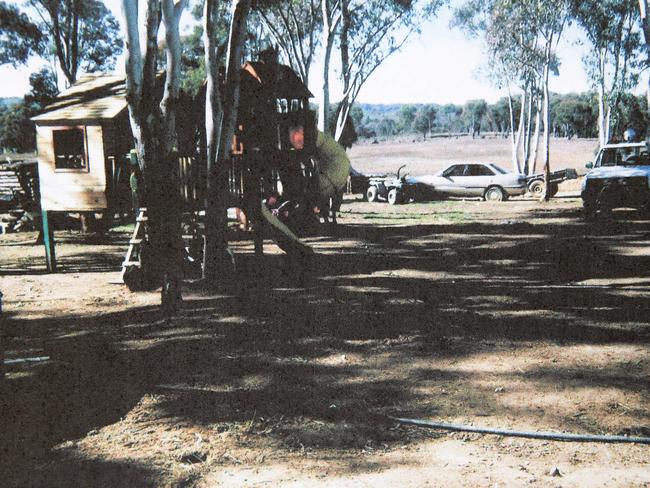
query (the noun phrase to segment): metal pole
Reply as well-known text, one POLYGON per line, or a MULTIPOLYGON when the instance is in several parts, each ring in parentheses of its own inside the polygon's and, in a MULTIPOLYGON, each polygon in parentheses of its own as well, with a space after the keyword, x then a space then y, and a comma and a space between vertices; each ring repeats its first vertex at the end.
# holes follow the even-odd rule
POLYGON ((48 217, 48 213, 46 210, 42 210, 41 214, 42 214, 41 222, 44 241, 48 272, 53 273, 57 272, 57 265, 55 251, 55 247, 54 234, 51 222, 48 217))

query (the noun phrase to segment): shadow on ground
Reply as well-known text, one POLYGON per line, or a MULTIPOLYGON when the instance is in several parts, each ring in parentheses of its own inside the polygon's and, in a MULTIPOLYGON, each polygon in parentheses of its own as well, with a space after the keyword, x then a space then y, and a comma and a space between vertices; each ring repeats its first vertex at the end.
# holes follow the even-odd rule
MULTIPOLYGON (((344 449, 394 441, 398 435, 382 415, 391 414, 454 416, 461 407, 426 396, 417 387, 423 382, 472 381, 433 366, 392 373, 394 366, 416 360, 430 361, 471 356, 499 344, 515 349, 536 342, 556 344, 648 344, 650 339, 648 285, 643 272, 650 268, 650 255, 632 251, 646 248, 650 237, 647 225, 633 222, 617 224, 616 233, 578 223, 572 211, 540 215, 534 224, 519 222, 383 227, 366 225, 340 226, 334 239, 312 238, 319 252, 305 273, 279 255, 267 255, 261 265, 248 253, 239 254, 238 276, 215 292, 188 285, 183 311, 172 320, 160 319, 154 309, 129 310, 89 319, 8 320, 4 325, 6 347, 13 356, 29 356, 32 350, 51 359, 41 363, 7 366, 8 378, 3 385, 0 451, 7 484, 19 486, 134 486, 155 485, 165 477, 164 468, 132 462, 80 457, 54 447, 119 421, 146 395, 155 395, 156 403, 147 422, 187 422, 201 426, 257 421, 277 426, 266 436, 285 448, 344 449), (371 365, 353 359, 359 356, 372 357, 371 365), (553 223, 560 215, 572 222, 553 223)), ((577 387, 595 384, 627 391, 650 390, 649 380, 621 373, 615 363, 611 372, 586 367, 569 370, 543 368, 522 373, 525 377, 577 387)), ((466 401, 489 409, 488 391, 477 388, 466 401)))

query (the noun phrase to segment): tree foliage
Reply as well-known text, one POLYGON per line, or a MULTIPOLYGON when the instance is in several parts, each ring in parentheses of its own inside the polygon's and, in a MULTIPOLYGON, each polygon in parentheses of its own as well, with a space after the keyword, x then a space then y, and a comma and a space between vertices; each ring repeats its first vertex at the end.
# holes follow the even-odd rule
POLYGON ((582 95, 555 95, 552 100, 551 107, 551 116, 554 134, 558 136, 569 137, 579 137, 584 138, 597 136, 596 124, 597 114, 596 100, 593 94, 584 94, 582 95))
POLYGON ((291 66, 301 78, 306 85, 308 84, 311 65, 320 42, 320 32, 322 28, 322 9, 319 0, 269 0, 265 2, 259 2, 256 14, 262 21, 264 32, 278 49, 282 60, 291 66))
MULTIPOLYGON (((203 22, 194 25, 189 33, 182 36, 181 43, 182 54, 181 75, 181 89, 190 95, 195 96, 203 85, 207 77, 205 65, 204 32, 203 22)), ((213 23, 213 34, 215 41, 215 55, 219 51, 218 59, 222 58, 227 44, 230 16, 227 2, 216 2, 213 23)), ((199 0, 194 5, 192 9, 192 15, 197 22, 201 22, 203 18, 205 1, 199 0)))
POLYGON ((417 111, 417 106, 413 104, 407 104, 401 106, 399 114, 399 126, 400 130, 406 132, 410 131, 413 125, 417 111))
POLYGON ((0 105, 0 149, 7 152, 33 152, 36 148, 35 132, 34 123, 29 119, 54 100, 58 92, 54 74, 48 68, 43 68, 38 72, 31 74, 29 78, 30 86, 30 91, 21 102, 10 106, 0 105))
POLYGON ((80 68, 87 72, 113 69, 116 58, 122 50, 122 42, 118 23, 101 0, 28 0, 25 12, 20 13, 20 18, 29 21, 32 26, 38 26, 39 34, 39 42, 47 43, 47 48, 32 52, 43 57, 53 54, 56 58, 59 66, 69 84, 75 81, 80 68))
POLYGON ((37 72, 31 74, 29 78, 30 92, 25 97, 25 103, 29 105, 37 111, 52 103, 58 94, 58 89, 55 75, 51 69, 47 68, 43 68, 37 72))
POLYGON ((35 149, 35 137, 34 124, 29 120, 33 113, 32 109, 22 101, 21 103, 11 106, 0 106, 0 150, 3 152, 15 152, 19 153, 30 152, 35 149))
POLYGON ((626 128, 622 125, 620 104, 625 93, 638 83, 640 57, 642 53, 638 25, 639 13, 636 0, 590 0, 582 1, 572 0, 572 14, 586 34, 592 48, 583 61, 588 75, 598 93, 599 99, 599 110, 598 125, 600 142, 604 145, 610 138, 610 133, 620 133, 626 128))
POLYGON ((20 12, 16 6, 10 5, 3 1, 0 1, 0 65, 5 64, 10 64, 15 67, 26 62, 31 55, 39 52, 42 46, 43 36, 38 26, 24 13, 20 12))
POLYGON ((463 118, 468 131, 474 137, 480 134, 483 120, 488 112, 487 102, 481 99, 479 100, 470 100, 463 106, 462 113, 463 118))

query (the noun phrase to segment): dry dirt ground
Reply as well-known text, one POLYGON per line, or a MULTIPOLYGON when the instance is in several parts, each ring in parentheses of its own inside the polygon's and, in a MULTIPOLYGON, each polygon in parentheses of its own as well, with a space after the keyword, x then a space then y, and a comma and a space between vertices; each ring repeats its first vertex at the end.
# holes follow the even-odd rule
POLYGON ((102 243, 73 232, 57 232, 60 274, 44 274, 43 247, 33 245, 35 234, 11 234, 0 238, 0 288, 4 294, 5 379, 0 396, 0 486, 226 486, 408 486, 607 486, 650 486, 650 445, 571 443, 421 429, 397 424, 387 415, 512 429, 597 434, 650 435, 650 224, 624 212, 615 221, 597 225, 582 223, 579 200, 566 192, 546 205, 524 198, 496 204, 468 200, 394 206, 347 200, 336 234, 306 238, 318 253, 308 273, 289 263, 270 241, 263 262, 254 260, 250 240, 233 242, 239 270, 212 292, 188 281, 182 311, 174 319, 161 319, 156 312, 158 293, 130 293, 115 281, 129 234, 114 231, 102 243), (16 359, 47 357, 42 361, 20 362, 16 359))

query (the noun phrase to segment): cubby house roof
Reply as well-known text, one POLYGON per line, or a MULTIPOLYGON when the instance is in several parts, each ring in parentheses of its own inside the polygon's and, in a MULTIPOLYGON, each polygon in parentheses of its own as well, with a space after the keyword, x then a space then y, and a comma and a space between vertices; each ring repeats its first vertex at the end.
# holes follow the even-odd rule
POLYGON ((311 98, 313 95, 304 84, 292 69, 288 66, 275 63, 269 64, 262 62, 253 62, 249 61, 244 64, 243 71, 257 81, 263 90, 269 90, 274 92, 276 98, 283 99, 294 99, 311 98))
POLYGON ((52 104, 48 105, 41 114, 32 118, 36 123, 67 122, 87 122, 109 120, 114 118, 127 108, 126 95, 125 76, 101 74, 89 74, 81 77, 69 88, 60 93, 52 104))

